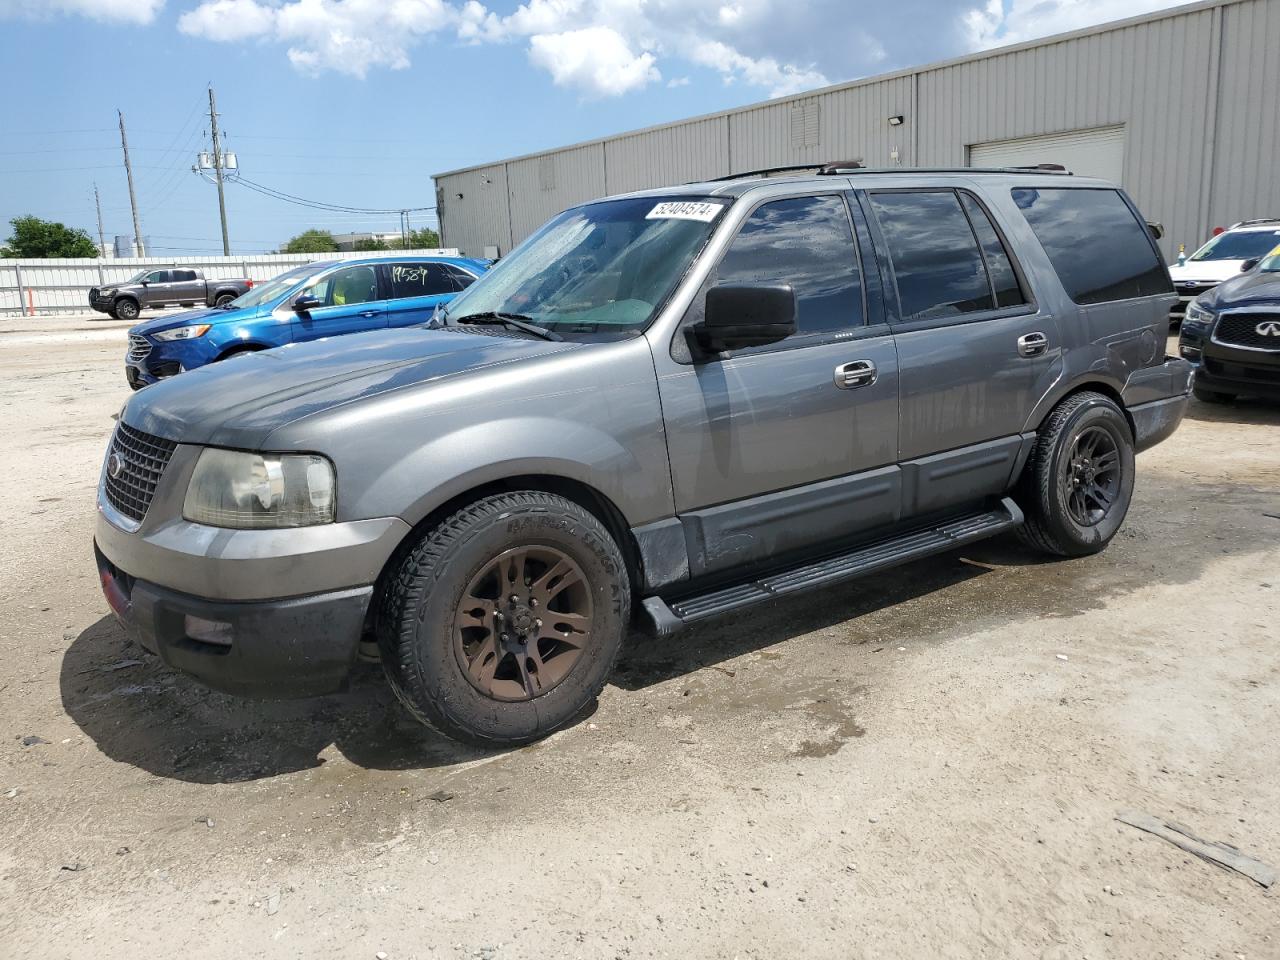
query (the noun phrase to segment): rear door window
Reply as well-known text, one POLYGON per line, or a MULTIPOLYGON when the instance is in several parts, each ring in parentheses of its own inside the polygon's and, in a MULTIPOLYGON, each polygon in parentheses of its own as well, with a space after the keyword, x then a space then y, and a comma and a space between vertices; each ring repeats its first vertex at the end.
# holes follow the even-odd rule
POLYGON ((191 282, 196 280, 196 273, 192 270, 174 270, 171 274, 173 282, 191 282))
POLYGON ((1116 189, 1078 188, 1015 188, 1011 194, 1039 240, 1071 300, 1083 305, 1172 293, 1171 282, 1145 228, 1116 189))
POLYGON ((401 299, 455 293, 457 289, 451 277, 442 264, 434 262, 418 262, 416 263, 392 263, 385 266, 389 283, 390 299, 401 299))
POLYGON ((964 209, 953 190, 913 192, 879 192, 870 194, 870 201, 885 239, 897 284, 902 318, 907 321, 936 319, 995 309, 996 304, 983 255, 964 209))
POLYGON ((459 291, 464 290, 473 283, 477 278, 463 270, 449 264, 443 264, 444 268, 450 275, 459 291))
POLYGON ((988 270, 997 307, 1006 307, 1020 305, 1027 302, 1008 252, 995 227, 986 211, 973 195, 962 191, 959 195, 981 247, 988 270))
POLYGON ((864 325, 860 270, 848 212, 843 199, 834 195, 784 199, 763 204, 748 217, 719 265, 717 280, 721 284, 752 283, 790 283, 795 291, 797 306, 797 330, 800 335, 825 333, 864 325))

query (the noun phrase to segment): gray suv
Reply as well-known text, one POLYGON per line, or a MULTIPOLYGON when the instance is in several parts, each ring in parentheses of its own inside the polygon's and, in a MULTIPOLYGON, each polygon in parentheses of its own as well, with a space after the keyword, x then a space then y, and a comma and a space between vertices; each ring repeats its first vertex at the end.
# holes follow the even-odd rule
POLYGON ((361 652, 377 651, 395 693, 419 720, 453 737, 497 746, 530 742, 574 720, 603 688, 633 617, 658 634, 1013 530, 1047 554, 1078 557, 1103 550, 1123 521, 1134 489, 1135 453, 1171 435, 1186 410, 1190 365, 1164 356, 1168 310, 1176 299, 1160 253, 1129 198, 1112 184, 1042 171, 866 171, 834 165, 804 174, 770 172, 603 199, 559 214, 425 325, 286 347, 203 368, 134 395, 122 412, 102 471, 95 550, 107 599, 133 637, 173 667, 227 692, 264 696, 317 694, 341 688, 361 652))

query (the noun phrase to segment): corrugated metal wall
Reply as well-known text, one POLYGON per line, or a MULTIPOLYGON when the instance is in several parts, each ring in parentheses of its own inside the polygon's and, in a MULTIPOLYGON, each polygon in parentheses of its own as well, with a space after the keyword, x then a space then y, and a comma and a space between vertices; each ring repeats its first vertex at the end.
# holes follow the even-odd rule
POLYGON ((855 83, 437 177, 445 242, 479 256, 482 244, 497 244, 503 253, 556 212, 587 199, 758 168, 828 160, 861 159, 869 167, 965 165, 967 148, 974 144, 1117 125, 1125 129, 1124 183, 1148 218, 1165 223, 1164 249, 1172 257, 1180 242, 1194 249, 1215 226, 1254 216, 1280 215, 1280 179, 1273 174, 1280 138, 1275 92, 1280 89, 1280 0, 1223 0, 1130 22, 855 83), (465 200, 478 176, 510 179, 509 187, 482 203, 465 200), (887 123, 894 115, 905 118, 900 126, 887 123))
POLYGON ((68 312, 89 312, 88 292, 91 287, 123 282, 148 267, 184 266, 202 270, 209 279, 247 277, 261 283, 304 263, 326 260, 433 255, 458 255, 456 249, 376 252, 342 252, 322 254, 273 254, 239 257, 128 258, 114 259, 82 258, 48 259, 0 259, 0 316, 68 312))

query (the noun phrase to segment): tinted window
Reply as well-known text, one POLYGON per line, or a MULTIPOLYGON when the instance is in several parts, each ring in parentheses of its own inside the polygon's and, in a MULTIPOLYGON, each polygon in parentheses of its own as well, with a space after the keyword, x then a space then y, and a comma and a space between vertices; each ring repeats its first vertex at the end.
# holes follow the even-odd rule
POLYGON ((461 269, 448 264, 443 264, 445 269, 453 279, 458 290, 464 290, 477 279, 474 276, 461 269))
POLYGON ((808 197, 776 201, 762 205, 746 221, 721 262, 717 278, 719 283, 748 283, 777 282, 793 284, 797 301, 797 328, 803 334, 843 329, 864 323, 857 258, 848 213, 840 197, 808 197))
POLYGON ((885 238, 896 278, 903 320, 920 320, 994 309, 994 302, 983 258, 968 220, 955 194, 950 191, 872 194, 870 199, 885 238))
POLYGON ((165 283, 170 281, 171 272, 167 270, 156 270, 146 275, 143 280, 150 283, 165 283))
POLYGON ((1008 253, 988 215, 981 205, 972 195, 962 192, 960 196, 982 250, 991 280, 997 307, 1020 305, 1026 302, 1008 253))
POLYGON ((195 270, 174 270, 171 275, 174 282, 190 282, 196 280, 195 270))
POLYGON ((454 293, 457 289, 448 273, 441 264, 433 262, 427 263, 397 263, 387 265, 387 274, 390 284, 390 299, 397 299, 454 293))
POLYGON ((1145 226, 1139 222, 1116 190, 1076 188, 1037 189, 1021 188, 1011 192, 1045 250, 1069 296, 1077 303, 1089 304, 1172 292, 1170 281, 1156 254, 1145 226))
POLYGON ((375 273, 371 266, 355 266, 342 269, 330 274, 313 285, 308 292, 318 298, 323 306, 342 306, 370 302, 378 299, 375 273))

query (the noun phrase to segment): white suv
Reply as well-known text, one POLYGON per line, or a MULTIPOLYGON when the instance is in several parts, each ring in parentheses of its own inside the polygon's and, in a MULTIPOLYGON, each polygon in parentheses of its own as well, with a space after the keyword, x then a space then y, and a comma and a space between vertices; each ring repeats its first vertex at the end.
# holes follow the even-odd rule
POLYGON ((1211 239, 1187 258, 1185 264, 1170 264, 1170 274, 1180 301, 1171 312, 1175 319, 1180 319, 1188 303, 1204 292, 1239 273, 1244 261, 1264 257, 1280 244, 1280 218, 1265 218, 1239 222, 1211 239))

